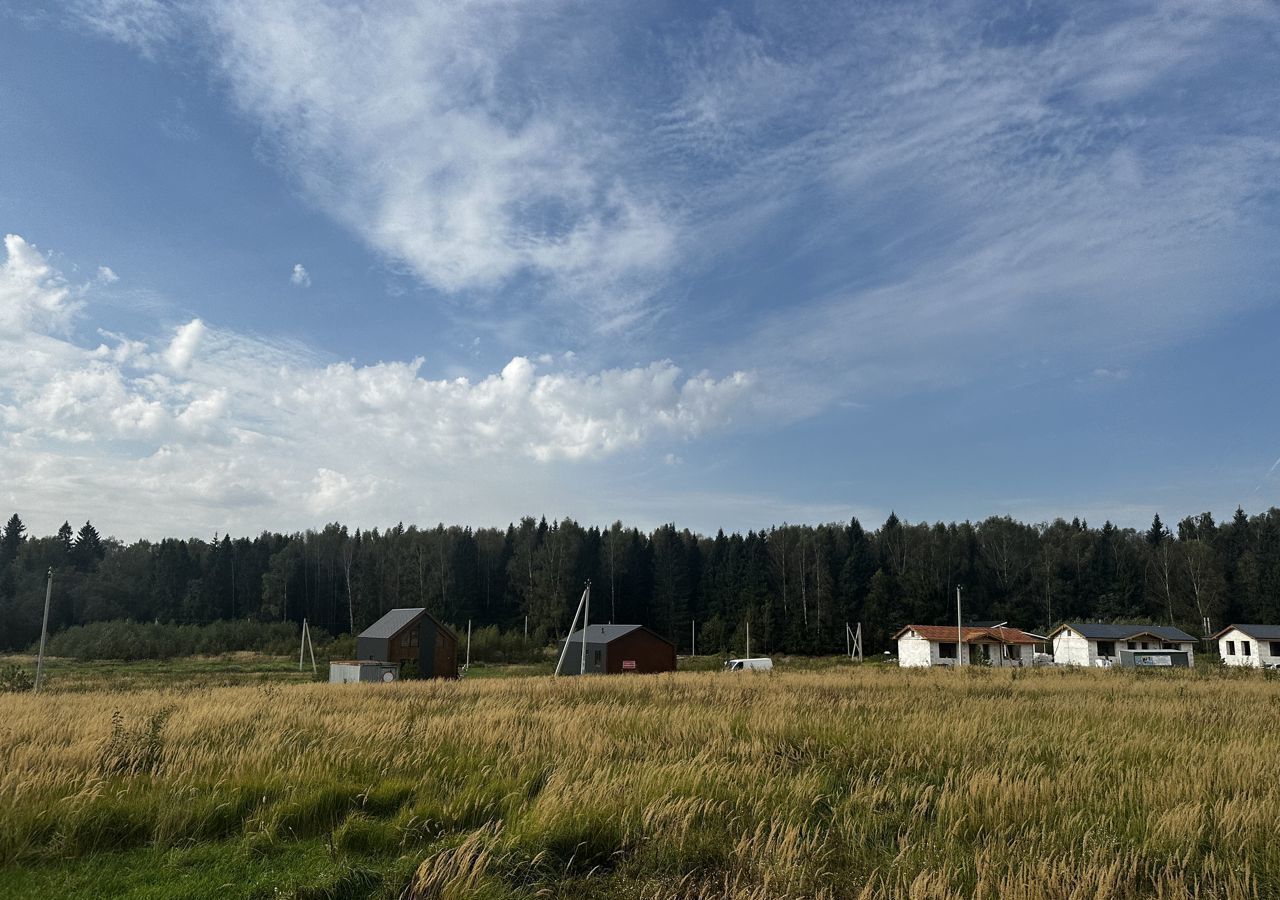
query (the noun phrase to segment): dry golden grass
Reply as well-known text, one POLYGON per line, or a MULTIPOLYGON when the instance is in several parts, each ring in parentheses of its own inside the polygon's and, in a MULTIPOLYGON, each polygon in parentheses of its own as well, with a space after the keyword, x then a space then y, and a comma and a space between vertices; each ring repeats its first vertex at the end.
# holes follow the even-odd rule
POLYGON ((0 697, 0 863, 11 866, 131 847, 234 840, 262 848, 303 838, 327 837, 339 852, 375 859, 407 856, 420 864, 403 889, 408 898, 639 896, 650 898, 1053 898, 1263 898, 1280 896, 1280 683, 1251 672, 1239 676, 1085 671, 915 671, 851 667, 813 673, 523 679, 374 686, 303 685, 0 697))

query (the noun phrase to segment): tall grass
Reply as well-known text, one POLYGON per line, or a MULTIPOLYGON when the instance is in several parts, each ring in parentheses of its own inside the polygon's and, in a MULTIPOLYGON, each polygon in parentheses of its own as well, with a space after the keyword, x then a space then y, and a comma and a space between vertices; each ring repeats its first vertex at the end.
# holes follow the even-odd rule
POLYGON ((1280 843, 1275 838, 1280 798, 1280 684, 1257 673, 1224 678, 1182 673, 963 670, 951 672, 851 668, 791 674, 690 673, 677 675, 361 685, 0 695, 0 865, 27 865, 119 849, 232 839, 261 849, 319 837, 356 862, 410 858, 417 870, 391 890, 411 898, 515 897, 786 898, 1260 898, 1280 896, 1280 843))

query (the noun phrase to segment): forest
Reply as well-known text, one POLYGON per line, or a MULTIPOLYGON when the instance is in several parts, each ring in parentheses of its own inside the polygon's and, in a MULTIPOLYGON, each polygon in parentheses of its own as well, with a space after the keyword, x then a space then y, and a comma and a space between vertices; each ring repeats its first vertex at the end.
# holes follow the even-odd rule
POLYGON ((844 650, 846 622, 863 624, 867 653, 888 650, 892 633, 904 623, 954 622, 956 586, 961 586, 966 620, 997 619, 1036 632, 1066 620, 1132 620, 1175 624, 1194 634, 1232 622, 1280 622, 1280 508, 1249 516, 1242 510, 1220 524, 1208 513, 1184 518, 1171 530, 1157 516, 1146 531, 1058 519, 1045 525, 996 516, 977 523, 909 523, 892 514, 874 531, 857 522, 791 526, 708 537, 666 524, 649 533, 617 523, 605 528, 527 517, 505 529, 446 526, 351 530, 338 523, 302 533, 124 542, 102 536, 90 521, 76 530, 67 522, 51 537, 30 536, 18 513, 9 518, 0 537, 0 649, 28 649, 39 637, 48 568, 55 572, 50 631, 107 620, 198 625, 231 620, 309 624, 332 634, 357 633, 393 606, 424 606, 454 625, 494 626, 539 644, 564 636, 584 582, 592 581, 592 620, 646 624, 674 641, 685 654, 696 630, 698 652, 742 651, 746 623, 750 621, 753 652, 817 654, 844 650))

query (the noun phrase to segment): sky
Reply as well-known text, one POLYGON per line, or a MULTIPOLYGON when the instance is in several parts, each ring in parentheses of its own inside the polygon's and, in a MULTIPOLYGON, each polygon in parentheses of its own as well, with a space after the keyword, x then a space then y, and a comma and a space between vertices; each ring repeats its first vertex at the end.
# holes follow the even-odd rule
POLYGON ((0 0, 0 513, 18 512, 34 534, 85 521, 123 539, 392 524, 500 526, 525 515, 652 527, 669 521, 705 533, 805 522, 1014 518, 1034 522, 1077 516, 1135 527, 1203 512, 1262 511, 1280 501, 1280 5, 1270 0, 980 3, 783 0, 733 4, 546 0, 338 3, 285 0, 0 0))

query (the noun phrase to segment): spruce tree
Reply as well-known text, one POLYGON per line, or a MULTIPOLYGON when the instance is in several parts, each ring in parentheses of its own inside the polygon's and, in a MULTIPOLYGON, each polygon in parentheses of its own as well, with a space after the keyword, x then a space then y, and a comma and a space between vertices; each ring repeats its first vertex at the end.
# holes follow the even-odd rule
POLYGON ((78 570, 85 572, 92 571, 105 554, 99 534, 89 521, 86 521, 77 534, 71 550, 71 559, 78 570))

